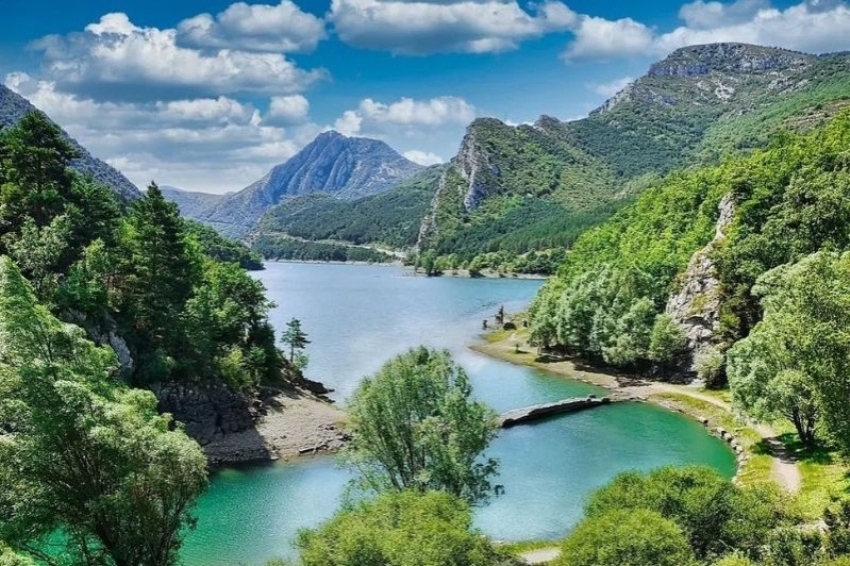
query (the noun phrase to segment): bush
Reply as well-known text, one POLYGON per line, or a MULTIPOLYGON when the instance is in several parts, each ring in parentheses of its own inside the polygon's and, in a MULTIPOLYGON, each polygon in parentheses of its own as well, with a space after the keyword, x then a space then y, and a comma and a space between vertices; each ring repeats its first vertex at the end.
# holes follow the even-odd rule
POLYGON ((485 537, 471 529, 472 517, 470 508, 462 500, 440 492, 419 493, 408 491, 385 494, 375 500, 359 504, 352 509, 343 511, 316 530, 302 532, 296 544, 300 551, 303 566, 418 566, 429 565, 452 566, 493 566, 511 563, 491 546, 485 537))
POLYGON ((616 510, 586 519, 576 529, 564 542, 562 556, 557 564, 565 566, 687 566, 696 563, 687 539, 680 527, 653 511, 641 509, 637 510, 616 510))

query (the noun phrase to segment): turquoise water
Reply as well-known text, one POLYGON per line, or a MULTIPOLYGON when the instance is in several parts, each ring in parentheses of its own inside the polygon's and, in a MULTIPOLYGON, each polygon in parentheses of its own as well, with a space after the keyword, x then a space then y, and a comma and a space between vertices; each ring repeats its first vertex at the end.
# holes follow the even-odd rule
MULTIPOLYGON (((257 274, 278 306, 271 317, 278 328, 295 315, 311 337, 309 376, 332 386, 341 405, 363 377, 375 371, 390 357, 420 343, 449 349, 470 374, 477 396, 499 411, 570 396, 603 392, 592 386, 486 358, 467 349, 480 332, 481 320, 503 304, 509 313, 522 308, 540 287, 539 281, 415 277, 403 269, 392 267, 278 263, 257 274)), ((505 485, 505 494, 476 511, 476 525, 494 539, 515 540, 562 537, 580 518, 584 497, 621 471, 687 463, 707 464, 730 476, 734 473, 734 457, 722 442, 708 435, 697 422, 650 405, 624 403, 502 431, 489 452, 501 460, 501 475, 496 482, 505 485)), ((187 541, 183 556, 186 566, 255 565, 275 556, 293 556, 291 544, 299 528, 315 526, 335 512, 349 476, 328 457, 217 473, 198 507, 199 526, 187 541)))

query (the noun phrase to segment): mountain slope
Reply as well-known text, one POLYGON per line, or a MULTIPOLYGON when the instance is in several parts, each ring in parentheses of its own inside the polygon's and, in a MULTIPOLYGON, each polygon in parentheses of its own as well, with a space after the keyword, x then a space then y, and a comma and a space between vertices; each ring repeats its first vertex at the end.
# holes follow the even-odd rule
MULTIPOLYGON (((72 162, 72 167, 81 173, 90 175, 96 180, 112 188, 123 201, 128 201, 140 198, 141 194, 136 186, 118 171, 109 165, 93 156, 75 140, 62 130, 63 135, 78 152, 79 157, 72 162)), ((8 127, 15 124, 28 113, 38 109, 24 98, 6 87, 0 83, 0 127, 8 127)))
POLYGON ((762 317, 762 306, 754 287, 759 277, 774 267, 799 261, 807 255, 821 250, 842 252, 850 249, 850 201, 845 197, 850 187, 850 111, 845 111, 827 124, 805 135, 788 134, 769 149, 712 166, 678 173, 646 192, 606 222, 581 236, 558 274, 546 284, 531 306, 532 336, 539 344, 558 345, 581 356, 617 366, 638 369, 650 363, 683 363, 687 356, 659 359, 650 346, 654 327, 663 316, 680 327, 691 352, 719 357, 733 343, 747 336, 762 317))
POLYGON ((417 242, 421 219, 430 207, 438 181, 444 170, 445 166, 432 166, 423 170, 386 192, 352 201, 343 200, 324 194, 308 195, 294 198, 270 209, 259 222, 256 233, 260 236, 284 235, 309 240, 339 240, 359 244, 379 244, 397 249, 413 247, 417 242))
POLYGON ((160 190, 166 199, 177 204, 179 210, 182 216, 192 218, 201 212, 217 204, 225 196, 198 192, 185 191, 171 186, 160 186, 160 190))
POLYGON ((423 168, 406 159, 383 142, 365 138, 347 137, 332 131, 323 133, 288 161, 275 167, 263 178, 235 194, 225 196, 211 207, 197 212, 193 218, 232 237, 242 237, 252 229, 266 210, 286 199, 316 193, 326 193, 342 199, 354 199, 384 192, 423 168))
POLYGON ((585 119, 566 123, 544 116, 533 125, 511 127, 491 118, 479 119, 470 124, 459 151, 440 182, 431 211, 424 217, 419 244, 420 250, 432 250, 440 256, 457 255, 462 263, 477 258, 486 267, 488 255, 506 249, 515 254, 551 245, 568 247, 579 233, 627 203, 657 176, 684 166, 715 161, 729 154, 765 146, 775 130, 788 127, 803 130, 819 124, 848 104, 850 93, 850 54, 820 56, 742 44, 715 44, 680 49, 651 67, 648 74, 634 82, 585 119))

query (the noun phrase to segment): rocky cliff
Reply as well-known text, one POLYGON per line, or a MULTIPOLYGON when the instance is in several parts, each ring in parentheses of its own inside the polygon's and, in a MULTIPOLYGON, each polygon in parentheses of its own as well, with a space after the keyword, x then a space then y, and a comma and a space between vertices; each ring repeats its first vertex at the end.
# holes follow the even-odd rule
POLYGON ((695 372, 694 361, 716 344, 720 321, 720 283, 712 256, 713 252, 724 240, 724 232, 734 219, 735 205, 731 195, 726 195, 719 204, 719 214, 714 238, 709 244, 694 254, 681 278, 680 290, 669 298, 665 311, 684 331, 692 357, 687 368, 695 372))
MULTIPOLYGON (((90 175, 96 180, 112 188, 119 197, 126 202, 141 197, 139 189, 120 172, 101 160, 94 157, 83 147, 63 130, 63 135, 76 150, 79 156, 72 164, 75 169, 85 175, 90 175)), ((30 102, 0 83, 0 126, 5 127, 12 126, 27 114, 37 110, 30 102)))
POLYGON ((795 128, 811 112, 822 123, 826 109, 833 113, 847 104, 843 98, 850 75, 850 54, 815 55, 738 43, 721 43, 677 49, 583 119, 565 122, 544 115, 532 125, 511 126, 492 118, 476 119, 469 127, 443 180, 430 213, 423 219, 419 248, 433 248, 440 254, 474 255, 501 249, 519 253, 544 246, 570 245, 561 234, 579 231, 606 218, 642 188, 648 175, 663 174, 678 168, 715 161, 721 156, 765 146, 773 130, 795 128))

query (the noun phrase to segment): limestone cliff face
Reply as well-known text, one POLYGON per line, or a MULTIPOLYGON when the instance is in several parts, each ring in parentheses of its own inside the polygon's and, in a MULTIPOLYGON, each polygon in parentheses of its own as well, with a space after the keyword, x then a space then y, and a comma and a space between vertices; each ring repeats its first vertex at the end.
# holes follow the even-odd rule
POLYGON ((688 345, 694 357, 704 352, 715 343, 715 338, 719 330, 720 314, 720 299, 719 295, 720 283, 712 256, 714 250, 724 238, 724 231, 734 219, 735 207, 731 195, 727 195, 720 201, 715 237, 707 246, 695 253, 683 275, 683 283, 679 291, 669 298, 665 310, 668 315, 682 327, 688 340, 688 345))
POLYGON ((467 211, 475 210, 489 195, 500 187, 500 178, 501 172, 499 168, 491 159, 489 152, 479 144, 475 122, 468 129, 464 137, 458 154, 452 162, 467 185, 466 192, 463 199, 463 204, 467 211))

